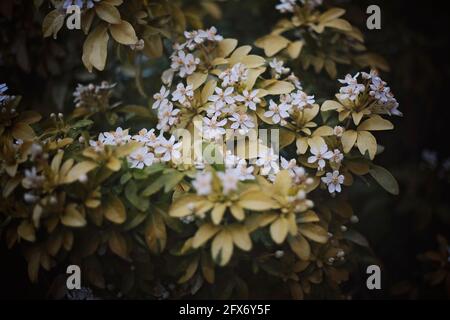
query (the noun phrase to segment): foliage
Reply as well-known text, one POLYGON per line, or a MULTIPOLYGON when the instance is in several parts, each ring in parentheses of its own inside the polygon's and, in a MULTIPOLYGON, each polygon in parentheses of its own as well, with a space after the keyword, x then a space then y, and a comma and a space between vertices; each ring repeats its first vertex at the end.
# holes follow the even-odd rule
MULTIPOLYGON (((204 2, 201 10, 184 11, 183 3, 103 0, 85 2, 83 28, 85 35, 81 60, 89 72, 103 71, 114 49, 130 63, 139 65, 140 57, 155 59, 161 56, 171 59, 170 67, 161 74, 162 88, 145 105, 114 102, 115 85, 105 82, 78 86, 75 91, 75 109, 69 114, 53 114, 43 121, 37 112, 21 110, 20 98, 7 95, 6 86, 0 87, 2 112, 0 116, 2 216, 1 228, 9 248, 20 246, 28 263, 28 275, 32 282, 37 282, 42 272, 70 264, 80 264, 86 286, 95 288, 105 297, 119 294, 129 298, 236 297, 275 297, 270 288, 277 288, 276 296, 297 298, 324 296, 343 297, 340 285, 347 280, 352 269, 354 247, 367 246, 365 238, 349 226, 357 220, 348 197, 348 191, 356 180, 368 181, 372 178, 390 193, 399 194, 397 182, 388 171, 374 163, 375 156, 383 151, 373 132, 394 129, 387 116, 400 115, 397 102, 387 85, 374 70, 346 76, 338 94, 329 93, 322 99, 305 92, 299 79, 279 58, 294 60, 300 57, 306 69, 311 62, 318 73, 324 65, 331 77, 336 77, 335 60, 326 49, 349 53, 361 47, 362 40, 357 31, 341 18, 343 10, 333 8, 321 13, 317 7, 298 5, 291 22, 281 22, 272 34, 257 41, 256 46, 264 48, 265 55, 256 55, 248 45, 238 46, 238 40, 220 36, 215 28, 199 29, 202 9, 217 14, 214 3, 204 2), (257 136, 246 137, 257 129, 279 129, 279 150, 257 136), (205 137, 198 146, 180 133, 180 128, 190 133, 201 130, 205 137), (280 35, 294 29, 306 40, 291 41, 280 35), (325 40, 335 38, 318 48, 308 38, 325 40), (223 142, 237 141, 237 148, 226 149, 223 142), (197 158, 196 148, 211 157, 197 158), (358 39, 357 45, 340 39, 358 39), (333 48, 333 41, 346 48, 333 48)), ((63 26, 65 2, 59 1, 43 20, 43 35, 56 37, 63 26)), ((371 65, 370 59, 352 58, 347 62, 361 66, 371 65)), ((141 78, 136 75, 138 89, 147 97, 141 78)))

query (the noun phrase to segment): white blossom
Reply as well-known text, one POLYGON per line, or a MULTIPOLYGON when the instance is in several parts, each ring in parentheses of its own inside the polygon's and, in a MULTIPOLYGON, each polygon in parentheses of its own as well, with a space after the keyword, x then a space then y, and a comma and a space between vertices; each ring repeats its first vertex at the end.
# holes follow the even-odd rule
POLYGON ((328 187, 328 189, 329 193, 341 192, 341 186, 344 182, 344 176, 340 175, 339 171, 336 170, 332 173, 330 172, 326 174, 326 176, 321 178, 321 179, 328 187))
POLYGON ((279 170, 279 155, 275 153, 273 149, 271 148, 261 150, 258 155, 258 159, 256 161, 256 165, 258 165, 261 169, 261 175, 266 176, 270 174, 277 173, 279 170))
POLYGON ((340 150, 336 149, 334 149, 332 157, 331 156, 330 161, 336 163, 336 164, 340 164, 344 158, 344 156, 340 150))
POLYGON ((221 109, 225 106, 234 103, 234 98, 232 95, 234 91, 234 87, 230 87, 223 89, 219 87, 215 87, 215 95, 210 96, 208 99, 209 101, 213 102, 216 107, 216 108, 221 109))
POLYGON ((300 90, 298 90, 298 91, 292 94, 292 105, 298 109, 303 111, 304 107, 309 106, 315 103, 314 96, 309 96, 304 92, 300 90))
POLYGON ((333 132, 336 137, 342 137, 342 136, 345 131, 345 129, 341 126, 336 126, 333 128, 333 132))
POLYGON ((228 169, 224 172, 218 172, 218 176, 221 181, 223 189, 223 193, 226 195, 230 193, 232 191, 236 191, 238 187, 239 177, 239 173, 237 170, 233 169, 228 169))
POLYGON ((192 182, 192 184, 196 190, 198 195, 203 196, 209 195, 212 191, 212 176, 211 172, 200 172, 196 174, 196 178, 192 182))
POLYGON ((252 119, 248 114, 244 113, 234 113, 233 112, 232 117, 228 118, 231 122, 233 122, 230 127, 233 129, 238 130, 238 131, 241 135, 245 135, 249 130, 250 128, 254 128, 255 126, 252 119))
POLYGON ((238 95, 234 97, 235 101, 242 102, 243 102, 245 106, 254 111, 256 111, 256 108, 257 104, 261 103, 261 100, 257 95, 259 91, 257 89, 250 92, 247 90, 243 90, 242 95, 238 95))
POLYGON ((161 160, 165 162, 166 162, 170 161, 175 162, 180 159, 181 159, 181 153, 179 149, 183 146, 181 142, 175 142, 175 136, 172 135, 169 140, 165 139, 166 138, 161 138, 161 144, 155 150, 156 153, 162 155, 161 160))
POLYGON ((164 108, 160 109, 158 113, 158 117, 159 121, 157 125, 157 130, 167 131, 171 128, 170 127, 177 123, 179 119, 178 115, 180 111, 179 109, 175 109, 174 110, 173 105, 170 101, 164 108))
POLYGON ((325 160, 329 160, 333 156, 333 152, 332 151, 328 151, 328 148, 326 144, 321 144, 319 148, 315 147, 317 146, 313 146, 309 149, 312 154, 313 155, 308 158, 308 163, 316 163, 316 161, 318 165, 318 169, 321 170, 325 167, 326 163, 325 160))
POLYGON ((192 85, 183 86, 185 85, 183 83, 179 83, 176 88, 176 89, 172 94, 172 101, 175 102, 179 101, 178 102, 184 105, 189 102, 193 98, 194 94, 192 85))
POLYGON ((284 62, 281 60, 276 59, 278 58, 274 58, 269 64, 269 65, 272 69, 273 73, 274 73, 276 78, 279 78, 281 75, 286 74, 290 71, 290 69, 286 67, 284 67, 284 62))
POLYGON ((296 0, 280 0, 280 3, 275 6, 276 9, 282 13, 293 12, 294 12, 294 8, 296 4, 296 0))
POLYGON ((145 165, 146 166, 149 166, 153 164, 155 158, 153 153, 149 151, 147 147, 141 147, 133 152, 129 155, 128 160, 129 163, 131 168, 143 169, 145 165))
POLYGON ((216 139, 226 133, 226 129, 222 127, 227 124, 227 119, 223 119, 219 121, 217 118, 217 116, 213 116, 211 119, 207 117, 203 117, 203 135, 208 139, 216 139))
POLYGON ((272 118, 272 121, 276 124, 280 123, 283 124, 282 118, 283 119, 290 117, 288 112, 289 108, 286 104, 282 104, 278 105, 272 100, 270 100, 269 105, 269 110, 264 113, 264 117, 272 118))
POLYGON ((124 130, 120 127, 119 127, 113 132, 104 132, 103 135, 99 136, 99 140, 105 145, 122 145, 127 143, 130 141, 131 137, 128 133, 128 129, 124 130))

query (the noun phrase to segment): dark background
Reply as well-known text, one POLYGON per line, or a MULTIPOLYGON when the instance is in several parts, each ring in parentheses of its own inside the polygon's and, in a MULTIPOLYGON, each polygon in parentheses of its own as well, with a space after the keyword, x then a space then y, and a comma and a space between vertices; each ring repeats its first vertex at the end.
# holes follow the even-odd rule
MULTIPOLYGON (((387 151, 377 158, 377 162, 392 171, 400 183, 401 193, 399 197, 387 195, 377 186, 358 188, 353 195, 356 210, 361 221, 358 227, 368 239, 383 269, 383 283, 381 292, 368 292, 365 288, 363 269, 349 282, 348 288, 355 298, 365 299, 372 298, 447 298, 446 289, 442 286, 431 287, 424 283, 424 274, 430 270, 417 259, 417 255, 425 251, 437 249, 436 237, 439 233, 450 240, 449 182, 448 174, 443 174, 439 164, 449 157, 450 92, 449 33, 450 15, 442 1, 415 2, 409 1, 333 1, 348 10, 346 18, 361 29, 366 36, 366 42, 369 49, 384 56, 391 66, 391 71, 382 76, 390 85, 400 104, 404 117, 395 119, 396 131, 382 134, 380 138, 387 151), (365 10, 369 4, 378 4, 382 11, 382 29, 373 31, 365 29, 365 10), (425 149, 436 153, 439 162, 436 167, 427 165, 422 156, 425 149), (395 287, 405 288, 397 295, 395 287)), ((74 75, 84 76, 77 61, 81 53, 75 41, 58 46, 51 40, 42 40, 39 27, 41 20, 32 15, 28 7, 32 1, 0 1, 0 37, 1 41, 0 72, 0 83, 7 82, 11 93, 22 93, 26 102, 33 109, 43 110, 44 114, 71 100, 70 93, 61 83, 73 88, 77 82, 74 75), (27 58, 17 58, 24 54, 21 46, 27 48, 27 58), (59 92, 49 89, 58 85, 62 86, 59 92), (41 58, 50 55, 56 60, 41 58)), ((280 16, 274 8, 275 1, 265 0, 220 1, 224 18, 220 21, 212 21, 225 36, 232 36, 248 43, 267 33, 280 16)), ((41 286, 31 286, 26 276, 26 264, 20 252, 6 250, 4 241, 0 241, 0 298, 45 298, 45 274, 41 286)), ((115 74, 109 74, 110 79, 114 79, 115 74)), ((346 74, 339 73, 340 78, 346 74)))

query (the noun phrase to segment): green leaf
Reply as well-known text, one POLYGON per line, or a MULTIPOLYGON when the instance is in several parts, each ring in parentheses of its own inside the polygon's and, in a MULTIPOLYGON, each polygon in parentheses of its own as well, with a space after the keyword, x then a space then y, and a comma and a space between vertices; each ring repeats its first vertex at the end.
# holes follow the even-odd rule
POLYGON ((142 195, 142 196, 147 197, 152 195, 159 191, 164 185, 164 176, 160 176, 160 177, 145 189, 143 190, 142 195))
POLYGON ((369 171, 369 173, 385 190, 394 195, 398 195, 399 193, 399 186, 396 180, 392 174, 387 170, 381 166, 373 165, 369 171))
POLYGON ((136 183, 132 180, 126 185, 125 190, 125 195, 128 201, 135 207, 141 211, 145 211, 149 208, 149 203, 148 199, 142 198, 137 195, 137 193, 138 189, 136 183))

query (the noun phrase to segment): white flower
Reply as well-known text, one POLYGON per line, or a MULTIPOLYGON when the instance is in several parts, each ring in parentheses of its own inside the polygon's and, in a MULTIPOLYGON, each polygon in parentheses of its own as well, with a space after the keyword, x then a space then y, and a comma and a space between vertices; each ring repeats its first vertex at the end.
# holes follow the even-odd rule
POLYGON ((199 30, 199 32, 201 36, 209 41, 215 42, 224 40, 222 36, 217 34, 217 30, 213 25, 210 29, 204 30, 199 30))
POLYGON ((179 75, 182 79, 188 75, 192 74, 196 70, 197 66, 200 62, 200 59, 195 57, 190 53, 186 54, 183 50, 177 52, 171 57, 172 61, 171 68, 175 70, 179 70, 179 75))
POLYGON ((179 101, 178 102, 184 105, 190 100, 193 98, 194 94, 192 85, 188 85, 185 87, 183 83, 179 83, 176 88, 176 89, 172 94, 172 101, 175 102, 179 101))
POLYGON ((101 139, 104 141, 100 141, 105 145, 122 145, 130 141, 131 137, 128 133, 128 129, 124 130, 120 127, 118 127, 115 132, 105 132, 103 133, 103 137, 99 136, 99 139, 101 139))
POLYGON ((142 147, 132 152, 128 158, 128 162, 129 162, 131 168, 135 168, 140 169, 144 168, 144 166, 149 166, 153 164, 155 158, 153 153, 149 152, 148 148, 146 147, 142 147))
POLYGON ((215 87, 215 92, 216 94, 209 97, 208 100, 213 102, 218 109, 222 109, 225 105, 233 104, 234 103, 234 99, 232 95, 234 91, 234 87, 229 87, 225 89, 224 90, 219 87, 215 87))
POLYGON ((233 154, 231 150, 227 150, 224 159, 224 163, 227 169, 228 168, 233 168, 237 166, 242 159, 237 156, 233 154))
POLYGON ((340 175, 339 171, 336 170, 332 173, 330 172, 326 174, 326 176, 321 178, 324 183, 328 186, 328 189, 329 193, 340 192, 341 192, 341 186, 344 182, 344 176, 340 175))
POLYGON ((257 165, 262 168, 261 169, 261 175, 262 175, 266 176, 270 174, 277 173, 279 170, 279 155, 275 153, 273 149, 271 148, 267 148, 267 149, 260 151, 258 155, 258 159, 256 161, 256 165, 257 165))
POLYGON ((173 104, 169 102, 164 108, 160 109, 158 113, 158 117, 159 121, 157 125, 157 130, 167 131, 171 128, 170 127, 177 123, 179 119, 178 115, 180 111, 179 109, 173 109, 173 104))
POLYGON ((278 79, 281 75, 286 74, 290 71, 290 69, 286 67, 284 67, 284 62, 275 58, 269 63, 269 65, 272 69, 272 70, 275 74, 275 75, 278 79))
POLYGON ((340 90, 340 94, 341 99, 348 99, 352 101, 356 100, 359 94, 365 90, 365 86, 362 84, 358 84, 357 79, 359 75, 359 73, 358 73, 353 77, 349 74, 346 75, 345 79, 339 79, 338 81, 343 84, 347 84, 347 86, 341 87, 340 90))
POLYGON ((373 78, 378 77, 378 72, 376 70, 372 69, 371 68, 370 73, 362 72, 361 73, 363 79, 369 80, 373 78))
POLYGON ((329 151, 328 152, 328 148, 326 144, 321 144, 319 149, 315 146, 310 147, 310 151, 313 155, 308 158, 308 163, 318 163, 318 169, 321 170, 325 167, 326 163, 325 160, 329 160, 333 155, 333 152, 329 151))
POLYGON ((233 113, 229 120, 234 123, 231 124, 231 128, 239 131, 240 134, 244 135, 248 132, 250 128, 254 128, 256 126, 253 122, 252 118, 245 113, 233 113))
POLYGON ((315 103, 314 96, 309 96, 304 92, 300 90, 296 91, 298 92, 292 94, 292 105, 296 107, 300 110, 303 110, 304 108, 305 107, 311 105, 315 103))
MULTIPOLYGON (((90 140, 89 143, 89 145, 93 148, 95 152, 99 152, 103 151, 104 147, 104 145, 102 141, 98 140, 99 141, 90 140)), ((101 133, 100 135, 102 135, 101 133)))
POLYGON ((303 90, 302 85, 298 77, 293 73, 291 73, 286 79, 286 80, 291 82, 298 90, 303 90))
POLYGON ((161 160, 165 162, 171 161, 175 162, 175 161, 180 159, 181 157, 181 152, 178 150, 181 148, 182 144, 181 142, 175 143, 175 136, 172 135, 169 140, 165 139, 166 138, 161 138, 161 145, 156 148, 155 152, 162 155, 161 160))
POLYGON ((27 169, 26 168, 24 172, 25 176, 22 181, 22 183, 23 187, 27 189, 38 188, 42 185, 46 178, 42 176, 37 174, 37 170, 36 167, 32 167, 31 170, 27 169))
POLYGON ((239 173, 237 170, 233 169, 228 169, 224 172, 218 172, 218 176, 221 181, 223 189, 223 192, 225 195, 230 193, 232 191, 236 191, 238 187, 239 177, 239 173))
POLYGON ((370 86, 370 90, 369 94, 382 103, 387 103, 389 98, 390 88, 385 86, 387 82, 385 82, 378 77, 374 77, 373 79, 372 77, 372 83, 370 86))
POLYGON ((192 184, 196 190, 198 195, 202 196, 209 195, 212 191, 212 174, 209 172, 200 172, 202 173, 197 173, 196 176, 195 180, 192 181, 192 184))
POLYGON ((158 145, 158 139, 154 132, 156 131, 152 128, 149 132, 146 128, 139 130, 138 135, 137 135, 132 136, 133 140, 144 143, 146 146, 154 148, 158 145))
POLYGON ((217 120, 217 116, 215 116, 210 119, 208 117, 204 117, 203 120, 204 123, 203 128, 203 133, 206 139, 216 139, 226 133, 226 130, 222 127, 227 123, 227 119, 224 119, 220 121, 217 120))
POLYGON ((336 149, 333 152, 333 156, 329 160, 337 164, 340 164, 344 158, 344 156, 340 150, 336 149))
POLYGON ((294 8, 296 3, 296 0, 280 0, 280 3, 276 5, 276 7, 275 8, 282 13, 293 12, 294 12, 294 8))
POLYGON ((342 136, 345 131, 345 129, 343 127, 339 126, 335 126, 333 130, 334 135, 337 137, 342 137, 342 136))
POLYGON ((238 173, 239 179, 240 181, 253 180, 255 179, 255 176, 253 175, 254 167, 252 166, 248 167, 247 164, 246 160, 242 159, 238 162, 236 169, 238 173))
POLYGON ((288 118, 289 116, 288 110, 289 108, 286 104, 282 104, 278 105, 272 100, 270 100, 269 105, 269 111, 266 111, 264 114, 265 117, 272 118, 272 121, 276 124, 280 123, 280 121, 283 125, 283 123, 282 119, 288 118))
POLYGON ((250 92, 247 90, 243 90, 242 95, 238 95, 234 97, 235 101, 242 102, 243 102, 245 106, 252 110, 256 111, 256 108, 257 104, 261 103, 261 98, 257 97, 258 91, 257 89, 250 92))

